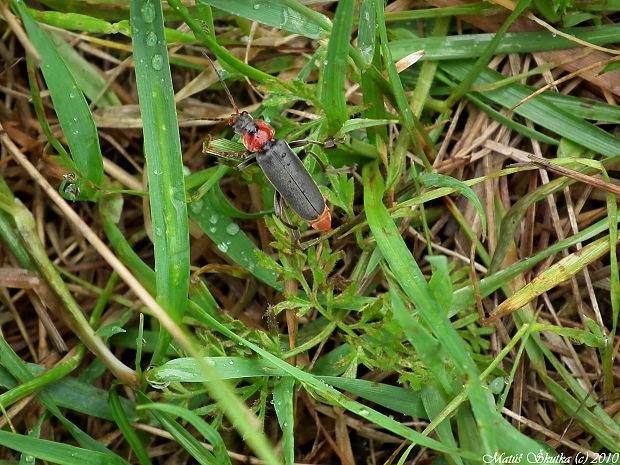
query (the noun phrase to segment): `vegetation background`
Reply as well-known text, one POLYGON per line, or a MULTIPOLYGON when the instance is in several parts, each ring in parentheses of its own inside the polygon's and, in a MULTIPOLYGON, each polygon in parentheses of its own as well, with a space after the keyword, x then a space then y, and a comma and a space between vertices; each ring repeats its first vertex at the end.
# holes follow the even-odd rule
POLYGON ((462 2, 458 0, 396 1, 173 0, 42 1, 1 3, 0 234, 2 238, 0 371, 1 463, 45 461, 58 464, 288 463, 549 463, 620 462, 618 341, 617 180, 620 71, 615 70, 620 32, 616 3, 532 1, 462 2), (272 215, 274 189, 255 165, 239 173, 232 158, 212 155, 241 148, 225 122, 234 111, 205 52, 212 58, 240 108, 274 125, 278 139, 324 141, 345 138, 336 148, 310 146, 327 170, 311 156, 304 160, 332 209, 332 231, 319 236, 285 208, 284 219, 300 229, 290 229, 272 215))

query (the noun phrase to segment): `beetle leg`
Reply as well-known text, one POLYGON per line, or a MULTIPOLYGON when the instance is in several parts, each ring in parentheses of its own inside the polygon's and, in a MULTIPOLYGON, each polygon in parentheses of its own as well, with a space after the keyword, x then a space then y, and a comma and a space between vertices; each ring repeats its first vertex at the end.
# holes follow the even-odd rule
POLYGON ((288 214, 282 207, 283 199, 279 192, 276 190, 274 194, 274 213, 283 224, 289 228, 296 231, 298 228, 293 225, 289 222, 288 214), (283 218, 283 215, 286 215, 286 219, 283 218))
POLYGON ((325 165, 319 157, 313 152, 309 150, 305 149, 303 149, 297 154, 300 159, 303 159, 305 156, 310 155, 314 158, 319 165, 322 171, 324 174, 327 170, 325 165))
POLYGON ((246 158, 243 162, 239 163, 236 167, 237 170, 242 170, 255 163, 256 163, 256 155, 254 154, 248 154, 246 151, 246 158))
POLYGON ((288 144, 292 148, 297 148, 302 147, 308 145, 317 145, 324 148, 332 148, 339 144, 343 143, 345 141, 345 137, 340 139, 329 139, 325 142, 321 142, 308 140, 303 140, 293 141, 288 144))
POLYGON ((277 190, 276 191, 275 189, 273 205, 274 203, 274 211, 275 215, 279 218, 281 218, 282 214, 282 207, 281 203, 282 199, 281 196, 277 190))

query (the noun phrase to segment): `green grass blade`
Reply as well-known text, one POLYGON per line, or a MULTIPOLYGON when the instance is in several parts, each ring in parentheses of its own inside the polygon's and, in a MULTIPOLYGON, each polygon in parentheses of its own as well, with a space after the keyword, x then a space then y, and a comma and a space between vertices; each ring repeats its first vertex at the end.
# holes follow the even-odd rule
POLYGON ((348 118, 345 93, 345 80, 348 68, 348 53, 356 3, 354 0, 342 0, 338 2, 334 21, 334 25, 328 45, 326 59, 323 70, 321 84, 322 101, 330 103, 323 107, 331 134, 337 133, 348 118))
POLYGON ((496 49, 510 25, 525 9, 529 4, 531 0, 519 0, 518 4, 498 30, 491 41, 473 65, 467 75, 462 78, 460 82, 447 100, 446 105, 450 107, 457 101, 461 99, 468 91, 481 72, 486 68, 496 49))
MULTIPOLYGON (((137 0, 131 2, 130 11, 133 49, 135 57, 136 77, 144 134, 144 148, 149 186, 154 248, 157 300, 175 322, 180 322, 185 311, 189 286, 189 235, 179 131, 163 24, 163 14, 160 0, 137 0)), ((171 339, 170 335, 162 330, 158 348, 153 356, 153 361, 157 361, 163 356, 171 339)))
MULTIPOLYGON (((425 414, 418 395, 409 389, 358 379, 342 378, 333 376, 313 375, 327 384, 347 391, 355 395, 376 403, 394 411, 417 417, 424 417, 425 414)), ((213 368, 218 377, 222 379, 238 379, 262 377, 282 377, 288 374, 266 360, 235 357, 210 357, 206 360, 213 368)), ((188 358, 178 358, 165 363, 148 371, 147 378, 155 383, 178 382, 207 382, 211 379, 202 372, 194 359, 188 358)))
MULTIPOLYGON (((395 224, 381 200, 383 196, 384 184, 378 168, 378 163, 374 162, 366 165, 363 170, 365 210, 369 225, 378 247, 393 272, 398 278, 402 288, 409 298, 428 327, 434 328, 434 332, 461 375, 469 379, 468 391, 476 419, 481 424, 490 426, 492 422, 489 411, 484 402, 482 389, 478 377, 478 372, 456 331, 449 321, 440 305, 434 297, 423 275, 404 242, 395 224)), ((497 438, 489 431, 482 430, 481 436, 486 451, 497 450, 497 438)))
MULTIPOLYGON (((77 85, 91 102, 95 100, 106 84, 106 80, 82 55, 78 54, 77 50, 68 44, 61 35, 52 31, 49 34, 50 38, 56 47, 61 57, 66 64, 77 85)), ((118 106, 122 105, 121 101, 112 90, 108 89, 102 95, 96 103, 97 108, 108 106, 118 106)))
MULTIPOLYGON (((518 114, 530 120, 538 125, 594 151, 608 157, 617 156, 620 152, 620 140, 605 130, 581 119, 568 112, 557 107, 541 96, 537 96, 514 110, 518 114)), ((513 83, 497 89, 486 90, 480 94, 474 94, 485 100, 489 100, 506 108, 510 108, 517 104, 531 94, 530 89, 520 84, 513 83)), ((442 63, 441 68, 457 80, 463 79, 471 68, 471 63, 462 61, 455 61, 442 63)), ((504 78, 501 74, 491 70, 483 70, 473 85, 479 86, 491 84, 504 78)))
POLYGON ((84 96, 50 38, 38 26, 25 10, 20 2, 12 3, 19 12, 25 27, 33 43, 42 57, 41 69, 50 93, 54 106, 72 156, 80 175, 97 185, 101 184, 104 178, 103 167, 103 161, 96 128, 92 114, 84 96))
POLYGON ((329 25, 329 20, 321 14, 311 10, 298 2, 290 2, 275 0, 259 3, 249 0, 198 0, 199 3, 205 3, 219 9, 243 18, 314 39, 321 39, 329 29, 324 26, 329 25))
MULTIPOLYGON (((58 382, 57 382, 46 388, 46 392, 49 394, 51 399, 60 407, 69 409, 94 417, 112 421, 115 420, 107 401, 108 392, 76 378, 68 377, 58 382)), ((135 403, 119 396, 119 401, 124 412, 124 416, 133 421, 135 420, 135 403)))
POLYGON ((294 461, 295 443, 295 411, 293 401, 295 397, 294 393, 295 379, 289 376, 285 376, 274 384, 273 395, 274 407, 282 433, 282 447, 285 465, 293 465, 294 461))
POLYGON ((453 395, 454 393, 451 385, 451 381, 443 363, 447 353, 441 347, 438 340, 431 335, 427 331, 417 320, 406 306, 395 287, 391 287, 390 292, 391 302, 394 315, 400 326, 403 332, 429 370, 433 372, 438 383, 447 394, 453 395))
MULTIPOLYGON (((38 394, 37 399, 50 413, 54 415, 83 448, 117 457, 115 454, 100 443, 86 434, 70 421, 64 417, 60 410, 46 391, 44 391, 38 394)), ((22 383, 26 383, 35 379, 34 375, 29 371, 19 357, 8 344, 4 338, 0 338, 0 362, 15 379, 22 383)))
POLYGON ((117 390, 113 387, 109 390, 108 399, 109 406, 115 421, 121 431, 123 436, 127 441, 138 459, 142 465, 151 465, 152 463, 138 436, 130 423, 122 406, 117 390))
POLYGON ((273 77, 246 64, 232 55, 218 44, 212 37, 204 32, 200 23, 193 18, 187 7, 178 0, 169 0, 168 3, 187 24, 191 29, 197 39, 205 44, 217 57, 236 70, 251 79, 259 83, 263 84, 268 80, 273 79, 273 77))
POLYGON ((550 392, 566 413, 577 420, 590 434, 594 435, 601 444, 611 452, 617 453, 620 452, 620 428, 606 413, 600 405, 596 405, 592 407, 593 411, 584 407, 583 403, 571 396, 565 388, 549 377, 543 377, 546 385, 550 392))
POLYGON ((230 458, 227 453, 226 445, 218 432, 210 425, 196 414, 186 409, 176 405, 160 403, 141 404, 137 409, 144 409, 155 410, 166 413, 170 416, 177 416, 188 422, 195 427, 198 432, 213 446, 213 453, 216 459, 217 465, 231 465, 230 458))
POLYGON ((220 323, 216 321, 205 312, 193 305, 190 305, 190 312, 191 316, 233 340, 249 348, 271 363, 275 368, 279 369, 303 383, 304 387, 313 394, 334 405, 338 405, 404 438, 438 451, 457 454, 468 460, 476 460, 475 455, 468 452, 448 447, 413 430, 367 406, 351 400, 337 391, 332 387, 318 380, 313 376, 289 364, 249 341, 239 336, 220 323))
POLYGON ((283 290, 283 284, 278 281, 279 277, 274 271, 266 269, 259 265, 258 257, 254 251, 258 249, 237 224, 228 217, 217 212, 211 203, 211 196, 207 194, 201 199, 190 204, 189 212, 190 218, 198 224, 204 233, 208 235, 221 252, 225 253, 236 263, 251 273, 257 278, 277 290, 283 290))
POLYGON ((62 465, 129 465, 129 462, 116 455, 109 455, 98 452, 56 442, 16 434, 4 431, 0 431, 0 445, 23 453, 35 458, 62 465))
MULTIPOLYGON (((397 31, 399 39, 390 42, 390 49, 396 60, 403 58, 414 50, 425 49, 424 61, 463 59, 469 59, 479 57, 490 45, 496 34, 469 34, 419 38, 411 31, 405 29, 404 33, 397 31)), ((506 33, 496 47, 493 54, 528 53, 543 51, 571 49, 575 47, 576 43, 549 31, 542 30, 538 31, 506 33)), ((620 30, 620 24, 609 24, 592 27, 559 29, 572 36, 596 45, 604 45, 617 43, 620 30)))
MULTIPOLYGON (((201 465, 219 465, 214 456, 195 438, 183 427, 179 424, 168 414, 158 409, 151 409, 152 413, 166 431, 168 431, 178 443, 182 447, 201 465)), ((138 391, 138 399, 141 404, 150 404, 153 402, 144 394, 138 391)))

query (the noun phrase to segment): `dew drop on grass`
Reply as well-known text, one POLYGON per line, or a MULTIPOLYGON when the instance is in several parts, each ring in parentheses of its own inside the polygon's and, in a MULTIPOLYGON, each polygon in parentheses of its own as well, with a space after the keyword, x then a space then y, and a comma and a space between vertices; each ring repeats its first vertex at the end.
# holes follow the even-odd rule
POLYGON ((192 212, 197 214, 201 212, 204 206, 203 202, 202 200, 198 200, 200 201, 193 202, 189 204, 190 208, 192 211, 192 212))
POLYGON ((364 47, 359 49, 360 53, 365 60, 369 62, 371 62, 373 57, 374 52, 374 48, 371 46, 367 46, 369 47, 364 47))
POLYGON ((259 3, 255 3, 253 6, 254 9, 256 10, 260 9, 260 5, 259 3))
POLYGON ((152 46, 156 45, 157 41, 157 35, 152 31, 150 31, 147 35, 146 39, 146 43, 148 46, 152 46))
POLYGON ((217 366, 216 365, 216 363, 212 358, 208 357, 210 358, 205 358, 205 362, 208 366, 213 367, 217 366))
POLYGON ((234 365, 234 361, 232 360, 230 360, 229 363, 230 365, 234 365))
POLYGON ((235 223, 229 223, 231 224, 227 225, 226 230, 227 233, 232 236, 238 233, 240 229, 238 225, 235 223))
POLYGON ((155 8, 152 2, 153 1, 148 1, 142 6, 141 11, 142 18, 147 24, 153 23, 153 22, 155 18, 155 8))
POLYGON ((286 8, 283 12, 283 18, 284 22, 283 26, 287 26, 287 28, 298 29, 303 26, 305 22, 303 18, 300 13, 295 10, 291 8, 286 8))
POLYGON ((359 415, 364 416, 362 417, 366 417, 371 413, 368 410, 364 409, 363 409, 359 411, 359 415))
POLYGON ((152 58, 151 64, 154 70, 158 71, 162 69, 163 65, 163 57, 159 54, 155 54, 152 58))

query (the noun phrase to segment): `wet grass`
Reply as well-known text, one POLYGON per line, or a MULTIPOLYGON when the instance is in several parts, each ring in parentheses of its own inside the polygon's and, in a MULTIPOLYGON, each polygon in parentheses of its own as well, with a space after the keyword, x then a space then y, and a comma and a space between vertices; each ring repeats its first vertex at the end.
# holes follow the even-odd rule
POLYGON ((3 460, 44 460, 61 464, 160 463, 403 463, 414 460, 478 463, 501 457, 618 457, 620 429, 616 423, 618 299, 616 165, 619 152, 616 71, 599 72, 615 61, 616 15, 583 5, 559 12, 541 4, 533 17, 526 3, 503 5, 428 2, 422 9, 406 2, 351 1, 307 6, 291 0, 269 2, 209 0, 189 9, 176 0, 163 8, 154 0, 114 5, 72 3, 70 13, 51 1, 39 11, 16 2, 2 8, 4 47, 0 221, 4 267, 0 269, 0 298, 5 310, 0 351, 3 460), (239 172, 236 159, 212 155, 240 148, 225 120, 234 112, 215 71, 202 52, 210 54, 239 107, 273 124, 278 139, 346 140, 334 147, 310 146, 317 157, 303 159, 331 208, 333 230, 320 236, 285 207, 283 222, 272 214, 274 189, 255 164, 239 172))

